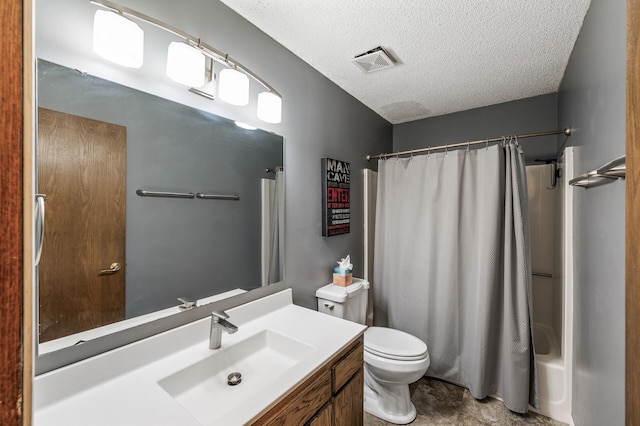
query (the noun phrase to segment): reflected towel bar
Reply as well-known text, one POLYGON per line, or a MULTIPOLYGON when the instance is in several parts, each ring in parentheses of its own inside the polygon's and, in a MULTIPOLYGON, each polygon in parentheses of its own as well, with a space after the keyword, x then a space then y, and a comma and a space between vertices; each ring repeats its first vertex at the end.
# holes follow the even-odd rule
POLYGON ((196 192, 195 197, 199 199, 214 200, 231 200, 236 201, 240 199, 238 195, 227 195, 209 194, 197 193, 196 192))
POLYGON ((139 189, 135 191, 138 196, 151 197, 179 198, 186 198, 193 199, 195 194, 190 192, 188 193, 164 192, 150 191, 139 189))
POLYGON ((550 273, 532 272, 531 276, 537 276, 542 277, 553 278, 553 275, 550 273))
POLYGON ((177 198, 184 198, 191 199, 195 198, 209 200, 232 200, 236 201, 240 199, 238 195, 224 195, 214 194, 194 193, 190 192, 186 193, 170 192, 150 191, 139 189, 135 191, 137 195, 147 197, 154 197, 177 198))

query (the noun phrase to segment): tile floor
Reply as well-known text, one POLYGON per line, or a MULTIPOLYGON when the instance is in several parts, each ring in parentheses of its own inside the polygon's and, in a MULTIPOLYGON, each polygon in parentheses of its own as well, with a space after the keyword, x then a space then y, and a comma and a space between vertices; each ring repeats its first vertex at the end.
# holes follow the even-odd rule
MULTIPOLYGON (((506 408, 501 401, 491 398, 478 401, 464 388, 435 379, 425 377, 410 386, 412 401, 416 407, 417 417, 410 425, 506 425, 510 426, 521 425, 562 426, 566 424, 532 412, 524 415, 513 413, 506 408)), ((364 420, 364 426, 386 426, 391 424, 371 415, 365 413, 364 420)))

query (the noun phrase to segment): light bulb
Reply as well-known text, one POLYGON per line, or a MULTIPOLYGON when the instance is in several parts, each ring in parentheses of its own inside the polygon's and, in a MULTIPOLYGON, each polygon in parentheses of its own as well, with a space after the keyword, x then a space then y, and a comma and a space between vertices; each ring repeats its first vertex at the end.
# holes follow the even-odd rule
POLYGON ((270 92, 263 92, 258 95, 257 114, 258 118, 263 121, 276 124, 281 122, 281 116, 282 98, 270 92))
POLYGON ((245 74, 233 69, 228 68, 220 71, 218 94, 221 100, 233 105, 243 106, 248 104, 249 98, 249 79, 245 74))
POLYGON ((190 87, 200 87, 204 85, 205 79, 204 75, 206 58, 201 51, 183 42, 172 42, 169 46, 168 51, 166 72, 168 77, 179 83, 183 84, 190 87))
POLYGON ((93 50, 105 59, 123 66, 133 68, 140 68, 143 63, 144 31, 137 24, 121 15, 111 11, 98 10, 95 14, 94 19, 93 46, 93 50))

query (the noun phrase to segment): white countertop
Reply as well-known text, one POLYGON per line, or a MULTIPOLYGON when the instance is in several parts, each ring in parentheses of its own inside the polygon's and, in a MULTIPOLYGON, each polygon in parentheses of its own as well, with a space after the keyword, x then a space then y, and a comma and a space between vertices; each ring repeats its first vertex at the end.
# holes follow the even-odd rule
MULTIPOLYGON (((222 349, 213 351, 208 348, 210 318, 203 319, 54 371, 36 377, 34 384, 34 426, 57 425, 174 425, 185 426, 202 424, 193 417, 158 384, 160 380, 266 329, 282 334, 314 347, 309 355, 292 367, 267 389, 255 388, 243 404, 242 409, 219 413, 214 422, 206 423, 229 426, 245 424, 281 398, 286 392, 311 375, 325 362, 364 332, 366 326, 343 320, 292 304, 291 289, 227 310, 229 321, 238 326, 238 332, 232 335, 222 334, 222 349)), ((222 393, 211 398, 225 398, 222 393)))

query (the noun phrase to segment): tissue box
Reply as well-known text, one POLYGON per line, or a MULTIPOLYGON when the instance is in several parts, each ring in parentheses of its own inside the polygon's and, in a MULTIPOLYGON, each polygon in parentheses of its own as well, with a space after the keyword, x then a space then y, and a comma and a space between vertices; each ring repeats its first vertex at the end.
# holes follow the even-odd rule
POLYGON ((345 287, 352 284, 352 270, 347 269, 333 268, 333 284, 338 286, 345 287))

